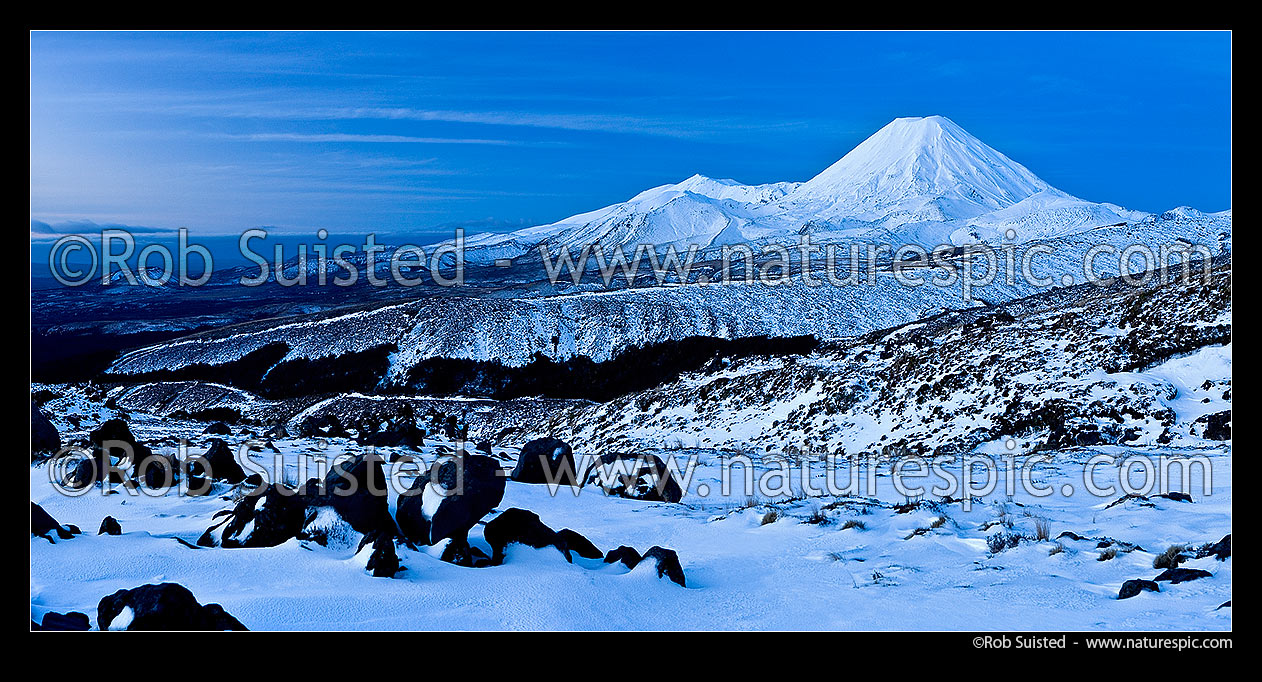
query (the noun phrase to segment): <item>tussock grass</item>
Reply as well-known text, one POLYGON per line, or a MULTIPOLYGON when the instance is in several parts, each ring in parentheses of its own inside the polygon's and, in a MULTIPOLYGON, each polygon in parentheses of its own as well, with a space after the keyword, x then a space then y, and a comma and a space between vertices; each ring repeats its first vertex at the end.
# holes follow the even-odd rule
POLYGON ((1188 545, 1177 544, 1170 546, 1163 552, 1155 557, 1153 563, 1153 569, 1162 569, 1177 568, 1179 564, 1186 560, 1187 556, 1183 554, 1191 549, 1188 545))
POLYGON ((830 517, 821 509, 817 506, 813 506, 810 514, 805 521, 807 524, 821 525, 825 525, 831 522, 830 517))

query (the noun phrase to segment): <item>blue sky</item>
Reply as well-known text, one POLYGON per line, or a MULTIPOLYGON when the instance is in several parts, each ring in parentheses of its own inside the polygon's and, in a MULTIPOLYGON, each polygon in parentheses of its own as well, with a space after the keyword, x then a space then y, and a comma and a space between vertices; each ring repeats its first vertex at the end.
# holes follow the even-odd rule
POLYGON ((538 224, 624 200, 644 189, 700 173, 752 183, 808 179, 894 117, 943 114, 1063 191, 1150 212, 1187 204, 1209 212, 1230 208, 1230 35, 1225 33, 717 33, 36 33, 31 36, 31 219, 54 223, 83 220, 227 234, 262 225, 307 232, 423 232, 447 223, 492 219, 509 224, 538 224))

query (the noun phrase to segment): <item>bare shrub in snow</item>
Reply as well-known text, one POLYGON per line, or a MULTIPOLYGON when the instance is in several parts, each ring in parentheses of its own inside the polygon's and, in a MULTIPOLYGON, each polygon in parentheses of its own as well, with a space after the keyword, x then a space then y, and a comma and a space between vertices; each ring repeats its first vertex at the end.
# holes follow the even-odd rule
POLYGON ((991 554, 997 554, 1007 549, 1011 549, 1017 547, 1023 539, 1029 538, 1019 533, 1007 532, 1009 533, 1001 532, 987 538, 987 545, 991 554))
POLYGON ((1187 545, 1176 544, 1170 546, 1163 552, 1154 558, 1153 565, 1153 569, 1164 569, 1177 568, 1179 564, 1187 559, 1186 552, 1191 548, 1187 545))

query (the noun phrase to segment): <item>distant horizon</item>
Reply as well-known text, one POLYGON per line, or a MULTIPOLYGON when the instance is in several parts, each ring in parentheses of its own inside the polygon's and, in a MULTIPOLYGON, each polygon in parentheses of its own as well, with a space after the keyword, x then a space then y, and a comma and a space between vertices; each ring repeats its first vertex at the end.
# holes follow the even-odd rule
POLYGON ((267 224, 282 233, 425 234, 466 222, 499 232, 542 224, 623 201, 643 190, 700 174, 752 184, 810 179, 895 117, 944 115, 1053 186, 1078 197, 1156 214, 1183 205, 1209 213, 1231 209, 1231 43, 1227 32, 1195 33, 492 33, 35 33, 31 35, 31 220, 55 225, 74 222, 190 229, 195 235, 226 235, 267 224))

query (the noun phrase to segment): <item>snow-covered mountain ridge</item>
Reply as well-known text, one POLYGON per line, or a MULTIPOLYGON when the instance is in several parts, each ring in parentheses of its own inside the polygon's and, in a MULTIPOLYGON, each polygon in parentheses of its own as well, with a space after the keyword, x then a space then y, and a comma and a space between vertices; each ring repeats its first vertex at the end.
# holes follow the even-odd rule
POLYGON ((957 455, 1012 438, 1022 451, 1106 444, 1187 447, 1230 438, 1231 380, 1231 261, 1219 258, 1208 277, 1136 288, 1119 281, 1103 288, 1088 284, 1052 291, 992 307, 950 312, 905 325, 831 343, 804 357, 746 358, 688 375, 672 383, 600 404, 573 407, 538 429, 591 448, 627 449, 671 446, 824 454, 905 455, 957 455))
MULTIPOLYGON (((527 256, 540 244, 576 253, 592 242, 629 251, 639 244, 712 247, 737 242, 796 242, 802 234, 846 248, 860 243, 940 245, 985 242, 1046 251, 1033 261, 1034 274, 1057 285, 1083 281, 1084 257, 1102 245, 1117 254, 1138 243, 1157 251, 1176 242, 1205 246, 1213 256, 1230 251, 1232 211, 1208 214, 1186 207, 1151 215, 1078 199, 1049 186, 1029 171, 942 117, 896 119, 809 182, 751 186, 699 176, 641 193, 629 201, 549 224, 506 234, 475 235, 466 241, 465 258, 471 263, 527 256)), ((970 301, 957 289, 907 286, 883 275, 873 285, 809 287, 796 277, 778 286, 684 284, 604 289, 594 280, 571 288, 564 273, 557 285, 501 287, 490 293, 459 291, 402 302, 381 295, 366 305, 225 327, 130 352, 117 359, 109 371, 117 375, 139 375, 197 365, 216 366, 234 362, 267 346, 283 344, 283 361, 326 358, 393 346, 385 385, 395 384, 420 362, 435 357, 492 360, 511 366, 525 365, 537 352, 558 360, 582 355, 601 363, 629 347, 699 336, 723 338, 812 335, 822 338, 846 337, 903 324, 943 311, 1012 300, 1045 290, 1022 277, 978 287, 970 301)), ((520 260, 518 269, 526 279, 543 276, 537 261, 520 260)), ((1117 273, 1117 258, 1095 259, 1097 274, 1117 273)))
MULTIPOLYGON (((557 295, 509 297, 451 296, 384 302, 369 309, 356 308, 232 325, 136 350, 119 357, 109 371, 118 375, 138 375, 199 364, 214 366, 234 362, 271 344, 285 344, 284 360, 329 358, 391 344, 396 348, 385 384, 394 383, 424 359, 439 357, 492 360, 511 366, 525 365, 536 352, 560 360, 581 355, 602 363, 628 347, 695 336, 726 337, 815 335, 820 338, 846 337, 904 324, 941 311, 1011 300, 1045 290, 1019 276, 1011 284, 1003 277, 974 290, 972 304, 963 299, 959 287, 907 286, 883 274, 874 283, 849 286, 807 286, 799 276, 774 286, 736 282, 730 284, 657 286, 600 291, 577 290, 557 295)), ((1130 243, 1164 244, 1179 240, 1207 246, 1215 255, 1230 251, 1229 219, 1188 220, 1176 212, 1125 226, 1117 226, 1037 243, 1052 249, 1032 261, 1033 275, 1059 283, 1061 275, 1074 272, 1079 279, 1085 254, 1103 243, 1120 252, 1130 243)), ((1115 259, 1099 258, 1094 265, 1101 276, 1117 272, 1115 259)))
MULTIPOLYGON (((898 456, 908 454, 953 456, 1013 438, 1022 451, 1111 444, 1138 447, 1203 447, 1229 437, 1231 398, 1231 269, 1229 257, 1220 257, 1208 275, 1196 271, 1191 279, 1134 287, 1119 280, 1105 287, 1087 284, 1037 294, 999 305, 950 312, 825 343, 809 354, 717 360, 667 383, 602 403, 574 400, 466 401, 476 438, 559 436, 590 451, 690 448, 764 452, 898 456)), ((229 407, 264 421, 294 421, 316 412, 351 420, 378 403, 412 402, 419 412, 432 399, 403 396, 339 395, 270 401, 238 389, 199 382, 164 382, 117 388, 111 395, 126 409, 159 413, 229 407)))
POLYGON ((466 257, 471 263, 523 256, 538 247, 580 249, 594 243, 605 249, 634 249, 637 245, 714 247, 733 242, 786 242, 808 231, 817 242, 869 236, 928 247, 986 242, 1023 242, 1064 236, 1092 228, 1141 221, 1151 214, 1076 198, 1049 185, 1019 163, 987 145, 944 116, 896 118, 809 181, 752 186, 695 175, 677 184, 648 189, 627 201, 551 223, 506 234, 481 234, 466 239, 466 257))

